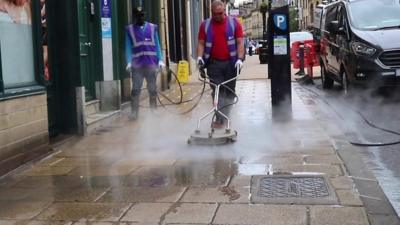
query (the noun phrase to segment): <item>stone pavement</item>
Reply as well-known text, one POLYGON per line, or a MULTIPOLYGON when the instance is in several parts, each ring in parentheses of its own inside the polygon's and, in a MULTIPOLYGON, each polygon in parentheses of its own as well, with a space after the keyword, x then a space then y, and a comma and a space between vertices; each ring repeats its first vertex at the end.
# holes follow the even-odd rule
MULTIPOLYGON (((103 225, 122 224, 175 224, 308 225, 360 225, 377 224, 364 205, 354 181, 348 170, 349 166, 338 152, 346 144, 335 141, 343 134, 331 127, 326 126, 318 115, 317 106, 297 83, 293 83, 292 110, 292 119, 287 121, 275 121, 272 111, 270 96, 270 82, 266 78, 266 65, 260 65, 254 56, 247 58, 237 89, 239 100, 232 113, 232 127, 238 131, 238 141, 232 144, 221 146, 189 146, 185 142, 195 128, 198 117, 209 110, 211 104, 208 86, 197 108, 183 115, 178 115, 189 110, 196 100, 177 106, 159 107, 154 113, 148 110, 144 101, 138 122, 128 120, 128 111, 116 122, 85 137, 76 137, 54 146, 54 153, 41 161, 31 164, 0 180, 0 225, 83 224, 103 225), (298 183, 295 178, 305 178, 298 183), (273 185, 267 182, 272 177, 273 185), (303 184, 309 187, 303 189, 303 184)), ((184 98, 188 99, 201 92, 201 85, 192 83, 184 85, 184 98)), ((166 94, 179 101, 179 92, 175 89, 166 94)), ((203 130, 209 130, 209 121, 201 125, 203 130)), ((373 180, 372 176, 363 180, 373 180)))

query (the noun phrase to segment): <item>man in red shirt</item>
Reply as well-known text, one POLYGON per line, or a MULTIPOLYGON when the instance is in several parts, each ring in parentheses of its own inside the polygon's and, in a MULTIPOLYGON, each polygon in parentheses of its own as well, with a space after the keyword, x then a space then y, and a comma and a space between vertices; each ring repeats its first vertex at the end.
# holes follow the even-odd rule
MULTIPOLYGON (((207 69, 208 76, 213 83, 219 84, 236 76, 236 72, 242 67, 245 54, 243 34, 243 28, 236 18, 230 17, 225 15, 225 4, 219 0, 215 0, 212 4, 212 18, 204 21, 202 23, 199 30, 197 50, 198 57, 197 62, 198 66, 201 67, 205 66, 207 69)), ((228 106, 232 104, 236 95, 235 93, 236 80, 235 80, 226 84, 227 88, 221 87, 219 95, 219 101, 218 106, 225 115, 228 115, 230 110, 228 106)), ((216 119, 213 123, 213 128, 218 128, 222 127, 225 121, 223 116, 217 114, 216 119)), ((213 90, 212 95, 214 97, 215 86, 210 86, 213 90)))

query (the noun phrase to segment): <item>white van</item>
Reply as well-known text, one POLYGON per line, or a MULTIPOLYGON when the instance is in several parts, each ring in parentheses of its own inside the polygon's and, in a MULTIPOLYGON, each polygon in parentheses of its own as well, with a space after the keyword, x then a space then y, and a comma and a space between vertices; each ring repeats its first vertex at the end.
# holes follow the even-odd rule
POLYGON ((312 33, 306 31, 302 31, 300 32, 290 32, 290 47, 292 47, 292 44, 295 42, 300 41, 313 40, 313 36, 312 33))

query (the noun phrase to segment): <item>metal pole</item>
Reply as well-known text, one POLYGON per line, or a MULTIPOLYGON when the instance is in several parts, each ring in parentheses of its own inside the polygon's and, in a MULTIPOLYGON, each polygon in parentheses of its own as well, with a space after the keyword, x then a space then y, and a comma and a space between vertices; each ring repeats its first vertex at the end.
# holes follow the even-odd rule
MULTIPOLYGON (((268 2, 268 16, 270 16, 272 5, 272 0, 267 0, 268 2)), ((265 39, 266 40, 268 36, 268 34, 267 32, 265 39)))
POLYGON ((263 26, 263 30, 262 39, 265 40, 267 39, 266 22, 266 12, 264 11, 262 12, 263 26))
POLYGON ((0 44, 0 93, 4 92, 4 86, 2 74, 2 65, 1 61, 2 63, 1 58, 1 42, 0 44))

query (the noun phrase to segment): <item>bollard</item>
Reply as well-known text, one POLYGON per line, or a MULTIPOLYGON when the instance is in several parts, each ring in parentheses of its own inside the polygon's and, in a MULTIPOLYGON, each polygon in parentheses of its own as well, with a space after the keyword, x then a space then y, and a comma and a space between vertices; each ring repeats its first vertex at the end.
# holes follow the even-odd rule
POLYGON ((313 63, 310 63, 307 67, 307 75, 311 78, 309 79, 313 79, 313 63))
POLYGON ((313 58, 315 54, 313 54, 313 45, 309 43, 306 43, 304 46, 304 52, 303 63, 304 63, 307 70, 307 74, 300 79, 298 79, 298 81, 304 84, 314 84, 313 79, 313 66, 315 65, 314 62, 313 58))
POLYGON ((299 71, 294 75, 305 75, 304 66, 304 58, 305 54, 304 53, 304 42, 301 42, 299 46, 299 58, 300 66, 299 71))
POLYGON ((307 74, 311 80, 312 78, 313 80, 313 74, 314 58, 315 54, 314 53, 313 45, 309 43, 308 43, 306 44, 305 45, 305 61, 304 59, 307 69, 307 74))

